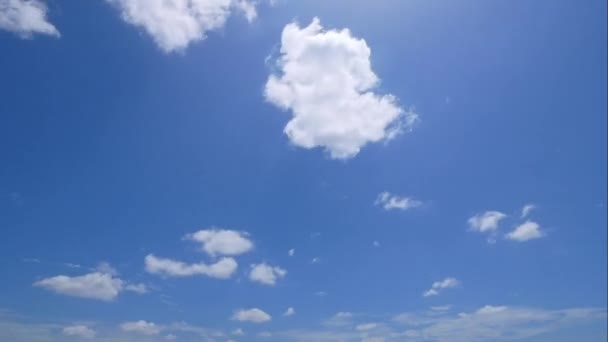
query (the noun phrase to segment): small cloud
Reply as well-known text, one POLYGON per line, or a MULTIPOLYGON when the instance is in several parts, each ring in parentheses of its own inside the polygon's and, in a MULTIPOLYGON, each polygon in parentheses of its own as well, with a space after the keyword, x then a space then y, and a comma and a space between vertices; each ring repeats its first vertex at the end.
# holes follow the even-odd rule
POLYGON ((91 339, 95 337, 96 335, 96 331, 84 325, 72 325, 74 326, 69 326, 65 327, 62 329, 62 333, 67 336, 77 337, 87 339, 91 339))
POLYGON ((43 288, 60 294, 77 297, 107 301, 114 300, 123 289, 123 281, 119 278, 114 278, 111 274, 98 272, 94 272, 85 275, 72 277, 70 276, 61 275, 43 279, 34 283, 34 286, 43 288))
POLYGON ((286 312, 282 315, 287 317, 295 315, 295 309, 294 309, 291 307, 290 307, 285 311, 286 312))
POLYGON ((536 207, 534 204, 530 204, 526 205, 522 208, 521 217, 522 219, 527 217, 536 207))
POLYGON ((251 265, 251 271, 248 278, 252 281, 267 285, 275 285, 277 280, 284 277, 287 273, 287 271, 277 266, 273 267, 265 263, 255 264, 251 265))
POLYGON ((321 236, 321 233, 319 232, 315 232, 311 234, 310 238, 313 239, 317 238, 321 236))
POLYGON ((69 268, 81 268, 82 266, 78 264, 70 263, 63 263, 63 265, 69 268))
POLYGON ((125 290, 133 292, 139 294, 144 294, 148 292, 148 289, 146 285, 144 284, 128 284, 125 288, 125 290))
POLYGON ((339 327, 351 325, 353 324, 353 319, 354 315, 350 312, 339 312, 335 314, 335 315, 328 319, 323 322, 323 325, 331 327, 339 327))
POLYGON ((56 37, 61 35, 54 25, 49 22, 47 18, 47 8, 44 3, 38 0, 5 0, 0 3, 0 29, 12 32, 23 38, 30 38, 35 34, 43 34, 56 37))
POLYGON ((173 341, 177 340, 177 336, 172 334, 169 334, 165 336, 165 340, 169 341, 173 341))
POLYGON ((258 333, 258 336, 268 338, 268 337, 272 337, 272 333, 268 332, 262 332, 258 333))
POLYGON ((372 243, 373 247, 380 247, 380 243, 377 241, 375 241, 372 243))
POLYGON ((293 249, 291 249, 288 251, 288 255, 291 257, 295 255, 295 249, 291 248, 293 249))
POLYGON ((271 316, 265 312, 260 309, 256 308, 250 309, 240 309, 235 312, 231 319, 237 321, 246 322, 259 323, 263 323, 271 320, 271 316))
POLYGON ((487 211, 476 215, 468 219, 468 223, 471 231, 483 233, 488 232, 492 232, 496 231, 501 220, 508 216, 498 211, 487 211))
POLYGON ((183 262, 165 258, 157 257, 151 254, 150 254, 145 257, 145 268, 148 273, 157 274, 169 277, 183 277, 197 275, 204 275, 212 278, 223 279, 227 279, 231 277, 237 269, 238 265, 236 261, 232 258, 225 257, 212 264, 199 263, 191 264, 187 264, 183 262))
POLYGON ((320 257, 315 257, 311 259, 311 263, 314 264, 320 263, 322 261, 320 257))
POLYGON ((421 206, 424 204, 420 201, 409 197, 395 195, 386 191, 379 194, 375 200, 374 204, 383 207, 387 211, 396 209, 401 210, 406 210, 416 208, 421 206))
POLYGON ((22 261, 28 263, 40 263, 41 261, 39 259, 35 258, 23 258, 22 261))
POLYGON ((540 226, 538 223, 531 221, 527 221, 517 227, 511 233, 506 234, 506 238, 510 240, 521 242, 544 237, 546 235, 540 230, 540 226))
POLYGON ((315 292, 315 295, 321 297, 323 297, 327 295, 327 292, 323 291, 319 291, 315 292))
POLYGON ((250 251, 254 248, 254 244, 248 237, 247 233, 232 230, 213 228, 212 229, 202 230, 196 232, 188 235, 185 238, 202 244, 202 249, 211 256, 223 255, 226 256, 237 256, 250 251))
POLYGON ((367 331, 372 330, 378 327, 378 324, 376 323, 367 323, 363 324, 359 324, 354 328, 358 331, 367 331))
POLYGON ((149 322, 142 320, 138 320, 140 321, 126 322, 121 324, 120 327, 123 331, 133 333, 144 335, 156 335, 160 333, 160 329, 155 323, 149 322))
POLYGON ((231 332, 232 335, 239 336, 243 336, 245 335, 244 331, 240 328, 238 328, 236 329, 231 332))
POLYGON ((443 280, 434 282, 432 285, 431 289, 428 290, 423 293, 423 296, 426 297, 439 295, 439 294, 443 289, 452 288, 456 287, 460 285, 460 283, 456 278, 448 277, 443 280))

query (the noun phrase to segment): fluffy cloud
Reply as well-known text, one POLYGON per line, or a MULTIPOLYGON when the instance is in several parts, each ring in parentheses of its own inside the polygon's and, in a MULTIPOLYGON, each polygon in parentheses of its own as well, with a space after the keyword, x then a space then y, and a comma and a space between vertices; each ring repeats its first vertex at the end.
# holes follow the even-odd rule
POLYGON ((56 27, 47 20, 47 8, 40 0, 0 0, 0 29, 6 30, 15 33, 24 38, 29 38, 34 34, 44 34, 52 36, 59 37, 60 34, 56 27))
POLYGON ((69 326, 65 327, 62 329, 62 333, 67 336, 71 336, 83 338, 87 339, 91 339, 95 337, 96 335, 96 331, 84 325, 75 325, 73 326, 69 326))
POLYGON ((456 287, 460 285, 460 283, 456 278, 448 277, 441 281, 437 281, 433 283, 431 288, 423 293, 423 296, 426 297, 438 295, 443 289, 451 288, 456 287))
POLYGON ((193 42, 205 39, 208 32, 222 28, 234 9, 241 12, 246 16, 249 21, 253 20, 257 15, 256 9, 253 2, 242 0, 106 0, 111 4, 115 6, 120 12, 123 20, 128 23, 144 29, 154 40, 160 48, 166 52, 181 51, 193 42))
POLYGON ((522 209, 521 216, 521 218, 524 218, 527 217, 535 208, 536 210, 536 206, 532 204, 527 204, 529 205, 525 205, 522 209))
POLYGON ((290 307, 285 311, 286 312, 282 315, 287 317, 295 315, 295 309, 294 309, 291 307, 290 307))
POLYGON ((259 323, 263 323, 271 320, 271 316, 265 312, 257 308, 253 308, 251 309, 241 309, 236 311, 232 317, 232 320, 240 321, 245 322, 259 323))
POLYGON ((232 230, 220 229, 209 229, 207 230, 201 230, 186 236, 186 238, 197 242, 202 243, 202 247, 205 252, 212 256, 221 255, 234 256, 242 254, 252 250, 254 246, 252 241, 247 238, 248 234, 232 230))
POLYGON ((486 211, 485 213, 481 213, 474 216, 468 219, 468 223, 470 227, 470 230, 480 232, 482 233, 487 232, 492 232, 496 231, 501 220, 508 216, 498 211, 486 211))
POLYGON ((183 262, 170 259, 157 257, 151 254, 145 257, 145 268, 147 272, 170 277, 181 277, 197 275, 205 275, 213 278, 226 279, 231 277, 237 269, 238 265, 234 259, 225 257, 210 265, 203 263, 187 264, 183 262))
POLYGON ((280 278, 282 278, 286 275, 287 271, 279 267, 273 267, 265 263, 255 264, 251 266, 252 268, 248 278, 252 281, 257 282, 268 285, 275 285, 276 281, 280 278))
POLYGON ((160 333, 161 329, 153 323, 142 320, 137 321, 121 323, 120 327, 123 331, 145 335, 156 335, 160 333))
POLYGON ((537 239, 546 235, 540 230, 540 226, 538 223, 531 221, 527 221, 517 227, 511 232, 505 235, 508 239, 521 242, 526 241, 533 239, 537 239))
POLYGON ((418 117, 415 113, 405 111, 398 106, 396 98, 392 95, 380 95, 371 91, 380 83, 378 78, 372 69, 370 60, 371 50, 363 39, 353 37, 348 29, 338 30, 324 30, 320 23, 316 17, 309 26, 302 28, 296 23, 286 25, 282 33, 280 53, 277 64, 280 73, 269 76, 265 88, 265 99, 283 110, 291 110, 293 116, 283 130, 294 145, 309 149, 322 146, 335 159, 347 159, 353 157, 368 143, 391 139, 402 131, 411 129, 418 117))
POLYGON ((72 277, 70 276, 61 275, 43 279, 34 283, 33 285, 47 289, 57 293, 71 296, 108 301, 114 300, 124 288, 124 282, 119 278, 114 277, 109 273, 93 272, 85 275, 72 277))
POLYGON ((385 191, 379 194, 375 202, 375 205, 380 205, 386 210, 394 210, 392 209, 406 210, 414 208, 419 207, 423 204, 422 202, 408 197, 401 197, 390 193, 385 191))

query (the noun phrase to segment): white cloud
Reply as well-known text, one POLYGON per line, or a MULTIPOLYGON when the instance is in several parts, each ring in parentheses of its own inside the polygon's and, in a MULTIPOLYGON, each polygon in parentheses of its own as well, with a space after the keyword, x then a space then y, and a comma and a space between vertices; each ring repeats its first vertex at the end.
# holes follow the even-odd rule
POLYGON ((170 259, 157 257, 151 254, 145 257, 145 268, 147 272, 172 277, 181 277, 197 275, 205 275, 213 278, 226 279, 232 277, 238 266, 237 262, 232 258, 225 257, 212 264, 199 263, 191 264, 187 264, 183 262, 170 259))
POLYGON ((159 47, 166 52, 170 52, 183 50, 191 43, 205 39, 209 31, 221 29, 234 8, 243 13, 249 21, 253 20, 257 15, 254 3, 246 0, 106 0, 111 4, 115 6, 120 12, 123 20, 128 23, 144 29, 154 40, 159 47))
POLYGON ((137 321, 121 323, 120 327, 123 331, 145 335, 155 335, 159 334, 161 329, 155 324, 151 322, 149 322, 142 320, 137 321))
POLYGON ((282 315, 287 317, 295 315, 295 309, 294 309, 291 307, 290 307, 285 311, 286 312, 282 315))
POLYGON ((267 332, 262 332, 258 333, 258 336, 263 337, 271 337, 273 336, 272 333, 265 331, 267 332))
POLYGON ((521 218, 525 218, 526 217, 535 209, 536 209, 536 206, 532 204, 527 204, 529 205, 525 205, 522 209, 521 218))
POLYGON ((511 232, 505 235, 508 239, 521 242, 526 241, 533 239, 537 239, 546 236, 540 229, 540 225, 538 223, 531 221, 527 221, 517 227, 511 232))
POLYGON ((508 216, 498 211, 486 211, 485 213, 481 213, 474 216, 468 219, 470 230, 479 232, 483 233, 486 232, 492 232, 496 231, 501 220, 508 216))
POLYGON ((327 295, 327 292, 323 291, 318 291, 314 293, 316 296, 323 297, 327 295))
POLYGON ((231 332, 232 335, 239 336, 243 336, 245 335, 244 331, 240 328, 238 328, 236 329, 231 332))
POLYGON ((130 291, 139 294, 144 294, 148 292, 148 289, 146 285, 144 284, 127 284, 124 289, 127 291, 130 291))
POLYGON ((356 330, 359 331, 367 331, 375 329, 378 325, 377 323, 363 323, 365 324, 360 324, 355 327, 356 330))
POLYGON ((287 271, 279 267, 273 267, 265 263, 251 265, 251 271, 248 278, 252 281, 257 282, 268 285, 274 285, 279 278, 283 278, 287 273, 287 271))
POLYGON ((380 243, 377 241, 373 241, 372 245, 374 246, 372 247, 380 247, 380 243))
POLYGON ((176 336, 172 334, 169 334, 165 336, 165 340, 170 341, 172 341, 177 340, 177 336, 176 336))
POLYGON ((38 0, 0 0, 0 29, 6 30, 15 33, 24 38, 30 38, 34 34, 44 34, 52 36, 59 37, 60 34, 56 27, 47 20, 47 8, 44 3, 38 0))
POLYGON ((443 289, 452 288, 456 287, 460 285, 460 283, 456 278, 448 277, 443 280, 434 282, 432 285, 431 289, 428 290, 423 293, 423 296, 426 297, 438 295, 443 289))
POLYGON ((386 210, 394 210, 392 209, 406 210, 414 208, 419 207, 423 204, 422 202, 408 197, 401 197, 390 193, 385 191, 379 194, 375 202, 375 205, 380 205, 386 210))
POLYGON ((392 335, 396 337, 407 337, 413 341, 437 341, 472 342, 517 340, 528 338, 552 331, 580 322, 606 319, 606 309, 584 308, 578 308, 559 310, 550 310, 520 307, 492 306, 485 306, 470 313, 461 313, 457 315, 429 316, 413 313, 405 313, 395 317, 394 321, 412 327, 405 332, 392 335), (409 319, 403 320, 403 316, 409 319))
POLYGON ((390 139, 402 131, 411 129, 418 117, 415 113, 405 111, 398 106, 396 98, 392 95, 378 95, 371 91, 379 84, 379 79, 372 70, 370 59, 371 51, 365 41, 352 36, 348 29, 338 30, 324 30, 320 23, 316 17, 309 26, 301 29, 296 22, 286 25, 282 33, 280 55, 276 64, 281 73, 270 75, 265 86, 265 99, 283 110, 291 110, 293 117, 284 128, 285 133, 294 145, 309 149, 322 146, 335 159, 346 159, 354 157, 365 144, 390 139))
POLYGON ((323 325, 333 327, 339 327, 351 325, 353 324, 353 319, 354 315, 350 312, 339 312, 335 314, 335 315, 328 319, 323 322, 323 325))
POLYGON ((62 333, 67 336, 71 336, 83 338, 87 339, 91 339, 95 337, 96 335, 96 331, 84 325, 75 325, 73 326, 69 326, 65 327, 62 329, 62 333))
POLYGON ((232 320, 240 321, 245 322, 259 323, 263 323, 271 320, 271 316, 265 312, 257 308, 253 308, 251 309, 241 309, 236 311, 232 317, 232 320))
POLYGON ((33 285, 47 289, 57 293, 71 296, 108 301, 114 300, 123 289, 123 281, 119 278, 114 278, 111 274, 98 272, 94 272, 85 275, 72 277, 70 276, 61 275, 43 279, 34 283, 33 285))
POLYGON ((321 258, 319 257, 314 257, 311 259, 311 263, 316 264, 321 262, 321 258))
POLYGON ((235 256, 248 252, 254 248, 253 242, 248 239, 246 233, 230 230, 213 228, 215 229, 201 230, 191 234, 187 235, 186 238, 197 242, 202 243, 202 247, 205 252, 212 256, 220 255, 235 256))
POLYGON ((290 257, 295 255, 295 249, 290 249, 288 252, 288 254, 290 257))

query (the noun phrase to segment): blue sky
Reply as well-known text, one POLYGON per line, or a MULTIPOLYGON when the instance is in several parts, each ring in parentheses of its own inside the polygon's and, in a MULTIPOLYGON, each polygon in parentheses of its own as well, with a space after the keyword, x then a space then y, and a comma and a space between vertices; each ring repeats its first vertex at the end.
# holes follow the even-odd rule
POLYGON ((4 235, 0 242, 0 339, 10 341, 401 341, 606 341, 607 271, 607 171, 606 1, 599 1, 322 1, 142 0, 48 1, 0 0, 0 226, 4 235))

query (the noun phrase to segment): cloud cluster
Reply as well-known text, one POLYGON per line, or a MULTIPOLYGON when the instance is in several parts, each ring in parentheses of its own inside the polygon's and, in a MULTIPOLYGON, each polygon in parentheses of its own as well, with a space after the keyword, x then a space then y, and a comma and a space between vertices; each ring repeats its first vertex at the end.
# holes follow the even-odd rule
POLYGON ((147 287, 143 284, 130 284, 116 276, 116 272, 105 268, 107 266, 102 266, 97 271, 79 276, 72 276, 60 275, 42 279, 33 283, 34 286, 43 288, 60 294, 77 297, 107 301, 113 301, 121 292, 126 291, 142 294, 147 292, 147 287))
POLYGON ((395 195, 386 191, 379 194, 375 200, 374 204, 382 207, 387 211, 396 209, 401 210, 406 210, 414 208, 419 207, 423 204, 421 201, 408 197, 395 195))
POLYGON ((49 22, 47 18, 47 8, 44 3, 38 0, 0 0, 0 29, 12 32, 24 38, 31 38, 33 34, 43 34, 56 37, 61 35, 54 25, 49 22))
MULTIPOLYGON (((486 211, 486 212, 475 215, 467 220, 471 231, 489 234, 488 242, 492 243, 496 242, 496 238, 500 222, 509 216, 499 211, 486 211)), ((505 238, 512 241, 523 242, 534 239, 542 238, 546 235, 538 223, 531 220, 527 220, 524 222, 519 224, 510 232, 504 235, 505 238)), ((521 210, 520 220, 529 216, 536 207, 534 204, 526 204, 521 210)))
POLYGON ((151 36, 159 47, 166 52, 171 52, 183 50, 191 43, 205 39, 208 32, 220 29, 224 26, 226 21, 233 11, 242 12, 250 22, 257 16, 256 8, 253 2, 245 0, 106 0, 119 10, 122 18, 125 22, 144 29, 147 34, 151 36))
POLYGON ((371 51, 365 40, 354 37, 348 29, 338 30, 324 30, 318 18, 314 18, 311 24, 303 28, 296 23, 287 24, 282 32, 280 54, 276 63, 279 73, 270 75, 265 86, 265 99, 283 110, 290 110, 293 116, 284 128, 284 132, 294 145, 309 149, 322 146, 333 159, 346 159, 354 157, 365 144, 391 139, 403 131, 411 129, 418 117, 415 113, 403 110, 397 103, 397 99, 392 95, 379 95, 372 91, 380 81, 371 68, 371 51))
POLYGON ((425 291, 423 294, 424 297, 434 296, 439 295, 440 292, 445 289, 452 288, 456 287, 460 285, 460 281, 455 278, 451 277, 448 277, 443 280, 434 282, 429 290, 425 291))

